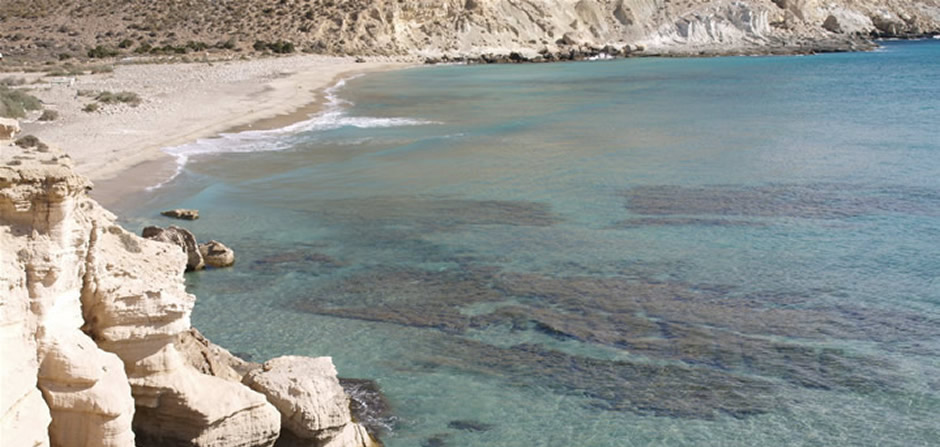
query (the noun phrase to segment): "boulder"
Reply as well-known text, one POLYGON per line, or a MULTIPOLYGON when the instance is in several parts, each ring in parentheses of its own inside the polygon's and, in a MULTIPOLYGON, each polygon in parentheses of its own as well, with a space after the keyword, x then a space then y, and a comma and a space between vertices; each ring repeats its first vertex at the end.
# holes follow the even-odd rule
POLYGON ((233 250, 232 250, 220 242, 213 240, 199 245, 198 250, 206 265, 218 268, 229 267, 235 263, 235 256, 233 250))
POLYGON ((143 228, 142 235, 144 238, 172 244, 180 247, 187 257, 186 266, 186 271, 192 271, 204 269, 205 264, 195 237, 189 230, 175 226, 170 226, 164 229, 159 227, 151 226, 143 228))
POLYGON ((338 379, 331 357, 312 358, 295 356, 285 356, 266 361, 262 367, 246 374, 243 382, 252 389, 265 395, 281 414, 283 429, 290 432, 293 436, 310 444, 337 447, 369 447, 377 444, 361 425, 353 422, 350 410, 350 401, 338 379))
POLYGON ((199 211, 194 209, 174 209, 161 212, 161 215, 168 217, 184 220, 195 220, 199 218, 199 211))
POLYGON ((829 15, 823 23, 822 27, 827 30, 833 33, 841 34, 843 31, 841 26, 837 18, 833 15, 829 15))
POLYGON ((20 133, 20 127, 18 121, 14 119, 0 118, 0 141, 14 140, 16 134, 20 133))

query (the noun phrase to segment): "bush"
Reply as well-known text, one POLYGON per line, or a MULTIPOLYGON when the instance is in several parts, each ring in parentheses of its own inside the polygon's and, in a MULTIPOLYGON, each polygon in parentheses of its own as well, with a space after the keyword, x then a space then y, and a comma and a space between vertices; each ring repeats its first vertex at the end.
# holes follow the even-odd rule
POLYGON ((120 54, 118 51, 108 47, 101 45, 99 45, 94 48, 89 49, 87 54, 89 58, 103 58, 114 57, 120 54))
POLYGON ((100 106, 98 103, 89 103, 81 110, 84 112, 90 113, 95 112, 99 110, 100 106))
POLYGON ((135 53, 142 54, 150 53, 153 49, 153 48, 149 43, 145 42, 142 42, 134 51, 135 53))
POLYGON ((45 109, 39 118, 39 121, 53 121, 59 118, 59 114, 56 110, 45 109))
POLYGON ((27 135, 20 138, 15 141, 16 145, 23 148, 29 148, 36 147, 41 151, 45 151, 49 148, 45 143, 41 142, 38 138, 32 135, 27 135))
POLYGON ((216 48, 221 49, 232 50, 236 48, 236 42, 234 38, 231 38, 225 41, 220 41, 216 44, 216 48))
POLYGON ((138 94, 126 91, 115 93, 109 91, 105 91, 98 94, 95 99, 101 103, 108 104, 124 103, 133 106, 139 105, 142 101, 138 94))
POLYGON ((129 48, 133 45, 133 41, 130 39, 126 38, 119 42, 118 47, 118 48, 125 49, 129 48))
POLYGON ((5 86, 17 86, 25 84, 26 82, 25 78, 19 77, 7 77, 0 80, 0 85, 5 86))
POLYGON ((0 85, 0 116, 8 118, 24 118, 27 111, 38 110, 41 108, 41 101, 37 98, 22 91, 15 89, 11 89, 4 85, 0 85))
POLYGON ((274 53, 279 54, 284 54, 293 53, 295 50, 294 44, 288 41, 281 40, 270 43, 258 40, 254 43, 253 48, 257 51, 262 51, 269 50, 274 53))

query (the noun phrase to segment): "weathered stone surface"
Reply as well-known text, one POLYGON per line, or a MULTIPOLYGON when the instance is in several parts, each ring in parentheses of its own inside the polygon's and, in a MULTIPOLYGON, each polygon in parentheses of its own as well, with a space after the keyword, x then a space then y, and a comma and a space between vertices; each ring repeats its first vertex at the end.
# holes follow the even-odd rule
POLYGON ((161 212, 163 216, 184 220, 195 220, 199 218, 199 211, 194 209, 174 209, 161 212))
POLYGON ((353 422, 351 416, 349 399, 340 384, 331 357, 312 358, 293 356, 285 356, 266 361, 261 368, 249 372, 244 379, 244 383, 253 389, 266 395, 269 401, 281 412, 283 427, 299 439, 314 440, 321 445, 339 447, 372 446, 374 442, 363 427, 353 422))
POLYGON ((0 141, 12 140, 15 138, 16 134, 20 132, 20 127, 18 121, 13 119, 5 118, 0 117, 0 141))
POLYGON ((172 244, 180 247, 187 257, 185 265, 187 271, 201 270, 206 266, 202 256, 195 236, 189 231, 183 228, 175 226, 170 226, 164 229, 159 227, 149 226, 142 229, 142 235, 144 238, 172 244))
POLYGON ((827 30, 834 33, 842 33, 843 31, 839 22, 837 18, 833 15, 829 15, 823 23, 822 27, 827 30))
POLYGON ((116 218, 85 195, 90 184, 72 171, 69 159, 56 149, 44 151, 5 144, 0 152, 0 290, 5 290, 0 311, 0 337, 3 365, 0 404, 4 442, 13 435, 25 445, 132 447, 136 445, 237 446, 272 446, 280 431, 280 414, 262 395, 235 381, 204 374, 191 366, 175 347, 182 334, 190 329, 190 315, 195 298, 184 290, 183 276, 185 253, 171 245, 138 237, 113 224, 116 218))
POLYGON ((215 240, 212 240, 206 243, 199 244, 198 250, 206 265, 213 267, 220 268, 232 266, 235 262, 235 256, 234 251, 222 243, 215 240))

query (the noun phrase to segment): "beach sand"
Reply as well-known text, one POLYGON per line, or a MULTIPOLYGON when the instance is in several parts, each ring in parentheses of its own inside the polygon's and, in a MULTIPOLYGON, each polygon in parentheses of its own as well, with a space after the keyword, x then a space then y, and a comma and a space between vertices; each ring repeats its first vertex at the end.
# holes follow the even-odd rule
POLYGON ((89 177, 96 185, 91 195, 106 206, 147 187, 158 184, 171 176, 176 169, 174 160, 160 150, 227 132, 277 128, 305 119, 319 110, 323 96, 322 91, 346 77, 361 73, 408 67, 407 63, 380 61, 357 63, 351 58, 304 55, 287 57, 193 63, 116 65, 114 72, 68 78, 33 77, 41 81, 33 86, 32 93, 45 103, 45 108, 59 111, 59 119, 49 122, 41 122, 34 119, 22 121, 23 135, 32 134, 65 150, 73 159, 79 172, 89 177), (83 112, 85 105, 95 101, 89 94, 102 91, 137 93, 144 101, 136 107, 124 104, 102 105, 98 112, 83 112))

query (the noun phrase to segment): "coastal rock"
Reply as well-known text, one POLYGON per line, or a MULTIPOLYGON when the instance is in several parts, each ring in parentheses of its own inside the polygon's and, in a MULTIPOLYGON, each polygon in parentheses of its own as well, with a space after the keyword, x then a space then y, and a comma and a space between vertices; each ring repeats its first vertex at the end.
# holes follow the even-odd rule
POLYGON ((213 240, 199 245, 198 250, 206 265, 218 268, 229 267, 235 263, 235 256, 233 250, 218 241, 213 240))
POLYGON ((187 257, 185 265, 187 271, 201 270, 205 267, 205 263, 195 237, 189 230, 175 226, 170 226, 164 229, 159 227, 151 226, 143 228, 142 236, 147 239, 168 243, 180 247, 187 257))
POLYGON ((292 433, 296 438, 321 445, 337 447, 364 447, 377 445, 362 426, 352 421, 349 398, 340 384, 331 357, 314 358, 293 356, 285 356, 266 361, 261 368, 249 372, 244 379, 244 383, 253 389, 267 396, 268 400, 281 412, 283 428, 292 433))
POLYGON ((18 121, 13 119, 5 118, 0 117, 0 141, 13 140, 16 134, 20 132, 20 127, 18 121))
POLYGON ((199 211, 194 209, 174 209, 161 212, 161 215, 168 217, 184 220, 197 220, 199 217, 199 211))
MULTIPOLYGON (((191 327, 190 316, 195 298, 186 292, 183 280, 185 253, 167 244, 141 238, 115 225, 115 217, 86 196, 89 181, 75 174, 68 157, 52 147, 46 153, 7 144, 0 148, 0 286, 5 291, 0 312, 0 337, 3 359, 0 411, 4 440, 16 439, 19 445, 42 446, 52 445, 125 447, 158 445, 271 447, 281 431, 280 413, 260 394, 239 383, 239 371, 227 379, 199 372, 177 347, 191 327)), ((206 339, 203 352, 212 352, 206 339)), ((228 352, 217 351, 220 359, 228 352)))
POLYGON ((187 363, 201 373, 240 383, 245 375, 252 370, 261 368, 261 364, 246 361, 234 355, 226 349, 214 344, 206 338, 196 328, 192 328, 179 334, 176 343, 177 350, 182 354, 187 363))

